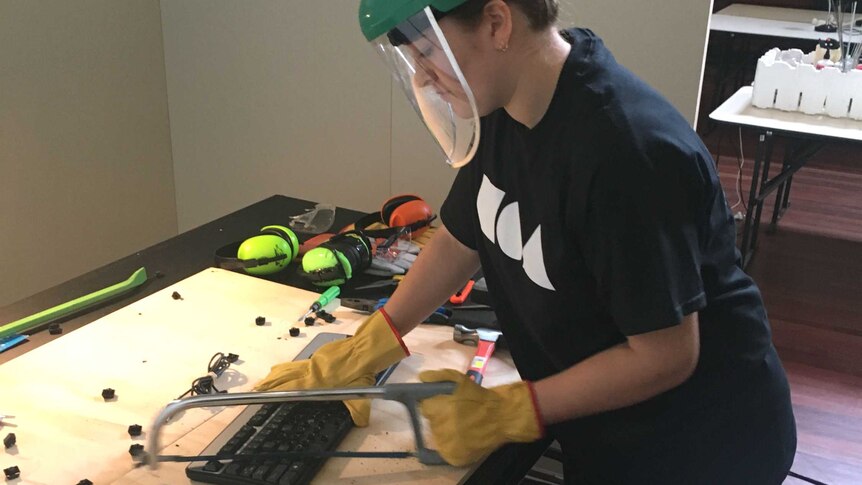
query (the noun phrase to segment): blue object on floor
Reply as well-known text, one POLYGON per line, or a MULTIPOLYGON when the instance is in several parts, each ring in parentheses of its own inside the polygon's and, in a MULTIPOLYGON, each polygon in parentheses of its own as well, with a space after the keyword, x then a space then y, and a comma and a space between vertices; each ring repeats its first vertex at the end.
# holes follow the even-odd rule
POLYGON ((0 353, 13 347, 18 344, 27 340, 27 335, 14 335, 1 339, 0 340, 0 353))

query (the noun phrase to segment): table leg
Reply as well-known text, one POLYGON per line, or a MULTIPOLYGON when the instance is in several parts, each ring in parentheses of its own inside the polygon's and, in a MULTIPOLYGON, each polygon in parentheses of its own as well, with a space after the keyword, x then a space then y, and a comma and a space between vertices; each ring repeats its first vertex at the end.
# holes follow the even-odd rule
MULTIPOLYGON (((769 179, 768 177, 771 160, 772 152, 774 145, 774 138, 771 131, 766 131, 766 145, 762 162, 763 172, 760 179, 758 194, 762 194, 765 187, 769 179)), ((750 206, 749 210, 751 210, 751 205, 756 204, 751 239, 752 252, 756 247, 763 206, 766 200, 756 200, 756 202, 750 202, 750 206)), ((758 195, 757 199, 762 198, 758 195)))
MULTIPOLYGON (((789 193, 789 184, 791 179, 790 177, 779 185, 775 196, 774 207, 770 224, 767 230, 767 234, 773 234, 777 229, 777 224, 783 212, 785 202, 789 193)), ((785 152, 782 165, 782 173, 787 170, 791 165, 790 161, 794 153, 796 153, 799 142, 794 140, 789 141, 790 146, 785 152)))
POLYGON ((755 154, 749 196, 749 206, 744 219, 743 228, 742 241, 740 247, 742 269, 746 267, 752 257, 754 248, 752 242, 752 234, 754 223, 754 207, 757 202, 757 191, 764 150, 767 144, 766 139, 768 134, 771 139, 771 133, 767 132, 766 134, 760 134, 755 154))
POLYGON ((790 190, 793 178, 792 174, 786 182, 783 193, 782 203, 781 210, 781 214, 779 214, 779 219, 783 214, 789 207, 789 198, 790 190))
MULTIPOLYGON (((766 234, 774 234, 777 230, 777 225, 780 218, 783 213, 781 205, 786 187, 787 182, 781 184, 777 190, 772 214, 770 223, 766 230, 766 234)), ((788 166, 783 165, 783 169, 788 166)))
POLYGON ((800 139, 794 139, 785 155, 781 172, 771 180, 763 179, 758 197, 760 203, 773 190, 777 190, 772 220, 767 232, 772 234, 777 228, 777 224, 789 206, 789 195, 793 176, 799 170, 826 144, 821 141, 808 141, 800 139))

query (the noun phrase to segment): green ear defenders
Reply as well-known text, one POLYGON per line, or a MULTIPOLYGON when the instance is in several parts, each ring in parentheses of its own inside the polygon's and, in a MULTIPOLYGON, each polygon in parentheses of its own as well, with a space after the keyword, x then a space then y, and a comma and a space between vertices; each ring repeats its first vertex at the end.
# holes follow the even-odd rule
POLYGON ((258 275, 266 275, 275 273, 283 269, 298 255, 299 243, 297 236, 289 228, 278 225, 270 225, 262 228, 259 234, 245 240, 240 243, 232 243, 217 250, 215 254, 215 262, 217 267, 233 270, 244 270, 247 274, 258 275))
POLYGON ((320 286, 331 286, 344 284, 348 280, 356 273, 370 267, 372 255, 370 242, 366 236, 359 231, 349 231, 334 236, 329 240, 310 250, 303 256, 300 274, 310 280, 314 284, 320 286))

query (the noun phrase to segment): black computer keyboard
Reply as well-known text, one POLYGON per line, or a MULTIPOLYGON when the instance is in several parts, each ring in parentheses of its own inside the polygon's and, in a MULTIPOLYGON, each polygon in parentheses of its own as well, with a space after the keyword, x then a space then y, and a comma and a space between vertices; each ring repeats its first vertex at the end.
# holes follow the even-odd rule
POLYGON ((216 451, 220 454, 231 454, 248 455, 248 459, 237 458, 229 462, 211 460, 201 466, 197 461, 186 468, 187 477, 203 482, 228 485, 235 484, 278 484, 285 485, 304 484, 309 483, 326 459, 316 458, 297 461, 290 459, 256 458, 255 454, 263 452, 296 451, 318 451, 333 450, 353 426, 349 413, 343 403, 338 401, 270 404, 248 407, 258 409, 249 417, 241 415, 232 424, 246 422, 216 451))
MULTIPOLYGON (((186 474, 190 479, 202 482, 226 485, 258 485, 269 484, 290 485, 310 483, 327 458, 306 458, 301 460, 272 457, 272 452, 333 451, 354 425, 346 406, 341 401, 305 401, 246 406, 248 407, 199 455, 241 455, 233 460, 215 460, 192 462, 186 469, 186 474)), ((308 358, 321 344, 346 336, 341 334, 321 333, 294 360, 308 358)), ((383 384, 395 365, 377 375, 377 385, 383 384)))

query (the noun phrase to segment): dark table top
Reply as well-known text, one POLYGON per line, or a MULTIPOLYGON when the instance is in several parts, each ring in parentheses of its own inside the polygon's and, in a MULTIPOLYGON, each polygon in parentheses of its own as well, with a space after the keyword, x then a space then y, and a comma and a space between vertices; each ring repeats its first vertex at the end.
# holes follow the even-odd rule
MULTIPOLYGON (((141 266, 146 267, 149 280, 140 287, 101 305, 50 323, 60 323, 65 334, 80 327, 214 265, 214 253, 220 247, 241 241, 256 234, 261 227, 272 224, 287 225, 290 215, 300 214, 315 206, 314 202, 276 195, 159 243, 14 303, 0 308, 0 325, 14 321, 109 286, 124 280, 141 266)), ((30 340, 0 354, 0 364, 8 361, 60 336, 48 334, 46 324, 30 332, 30 340)), ((377 277, 359 274, 342 286, 342 295, 350 297, 375 298, 385 296, 392 289, 354 290, 354 288, 381 279, 377 277)), ((279 273, 259 277, 265 279, 317 292, 323 291, 297 274, 297 265, 293 264, 279 273)), ((337 230, 355 221, 365 213, 337 207, 332 230, 337 230)), ((302 243, 315 235, 296 232, 302 243)))
MULTIPOLYGON (((0 308, 0 324, 9 323, 122 281, 143 265, 147 270, 148 281, 134 290, 95 307, 50 323, 60 323, 64 333, 72 331, 212 266, 214 253, 219 247, 254 236, 261 227, 272 224, 287 225, 289 216, 299 214, 315 206, 314 202, 276 195, 157 244, 14 303, 0 308)), ((468 483, 517 483, 547 446, 545 441, 529 445, 507 446, 490 456, 473 474, 468 483)), ((0 354, 0 365, 61 336, 49 334, 47 324, 30 332, 29 340, 0 354)), ((280 272, 260 278, 318 292, 322 291, 297 274, 295 264, 280 272)), ((357 291, 353 288, 381 278, 365 275, 358 275, 342 286, 342 297, 378 298, 384 290, 357 291)), ((357 220, 364 213, 337 207, 332 230, 337 230, 357 220)), ((301 243, 314 235, 297 232, 301 243)))
MULTIPOLYGON (((219 247, 254 236, 262 226, 273 224, 287 225, 289 216, 302 213, 306 209, 314 207, 315 203, 283 196, 273 196, 264 200, 142 250, 0 309, 0 324, 8 323, 109 286, 124 280, 141 266, 146 267, 149 280, 140 287, 99 306, 59 320, 65 334, 80 327, 214 265, 214 253, 219 247), (157 272, 163 276, 155 278, 157 272)), ((0 364, 8 361, 60 336, 48 334, 46 325, 33 331, 28 341, 0 354, 0 364)), ((282 271, 262 278, 316 291, 321 291, 297 275, 295 264, 282 271)), ((358 219, 364 213, 338 208, 333 228, 340 228, 358 219)), ((299 240, 303 241, 314 235, 297 233, 299 240)))

